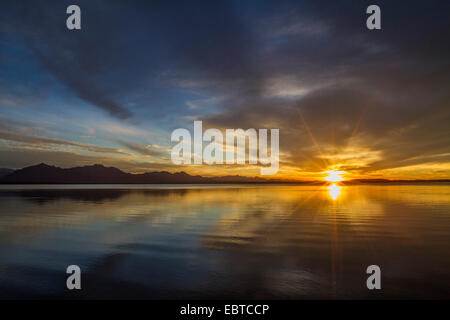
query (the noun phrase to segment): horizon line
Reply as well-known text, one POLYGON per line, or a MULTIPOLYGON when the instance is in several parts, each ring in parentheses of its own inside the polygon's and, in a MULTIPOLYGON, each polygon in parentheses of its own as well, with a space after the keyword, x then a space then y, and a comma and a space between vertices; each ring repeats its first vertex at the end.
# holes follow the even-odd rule
MULTIPOLYGON (((212 176, 206 176, 199 174, 195 175, 182 171, 173 172, 165 171, 149 171, 141 173, 135 173, 123 171, 123 170, 113 166, 107 166, 97 163, 96 164, 68 167, 60 167, 42 162, 37 164, 24 167, 19 169, 3 168, 0 169, 12 170, 12 172, 0 178, 0 184, 15 184, 7 181, 1 181, 4 178, 18 171, 32 167, 43 166, 51 167, 64 170, 68 170, 76 168, 95 167, 112 168, 129 175, 136 176, 152 173, 166 173, 171 175, 180 174, 185 174, 191 177, 199 177, 207 179, 215 179, 235 177, 245 179, 259 179, 259 181, 247 181, 225 182, 215 181, 203 182, 206 184, 224 184, 228 183, 237 184, 249 184, 253 183, 260 184, 320 184, 327 185, 331 183, 324 181, 315 179, 311 180, 301 180, 281 178, 272 178, 257 176, 228 175, 212 176)), ((346 180, 339 182, 343 185, 350 184, 380 184, 403 183, 435 183, 450 182, 450 179, 398 179, 376 178, 355 178, 346 180)), ((80 183, 83 184, 115 184, 117 183, 103 182, 94 183, 80 183)), ((81 184, 79 183, 47 183, 43 182, 42 184, 81 184)), ((39 184, 39 182, 29 182, 27 183, 16 183, 19 184, 39 184)), ((187 183, 185 184, 202 184, 197 182, 187 183)), ((119 184, 136 184, 138 183, 121 183, 119 184)), ((176 185, 181 183, 172 183, 176 185)), ((146 184, 153 184, 151 183, 143 183, 146 184)))

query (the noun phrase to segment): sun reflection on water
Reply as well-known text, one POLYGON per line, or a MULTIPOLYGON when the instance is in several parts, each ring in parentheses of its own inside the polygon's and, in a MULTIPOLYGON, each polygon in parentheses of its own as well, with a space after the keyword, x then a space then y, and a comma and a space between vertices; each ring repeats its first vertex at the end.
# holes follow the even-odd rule
POLYGON ((333 184, 327 187, 329 194, 332 199, 332 200, 336 200, 340 195, 342 190, 342 187, 335 184, 333 184))

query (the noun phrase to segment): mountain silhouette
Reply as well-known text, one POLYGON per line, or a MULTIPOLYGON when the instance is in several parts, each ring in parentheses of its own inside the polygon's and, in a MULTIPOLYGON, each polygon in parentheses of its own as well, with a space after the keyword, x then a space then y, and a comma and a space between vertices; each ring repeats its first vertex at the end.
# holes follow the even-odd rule
POLYGON ((62 168, 41 163, 37 165, 31 166, 11 172, 0 178, 0 183, 5 184, 189 184, 212 183, 272 183, 281 181, 270 180, 256 177, 229 176, 217 177, 211 177, 193 176, 184 172, 172 173, 163 171, 159 172, 151 172, 140 174, 136 174, 126 173, 114 167, 108 167, 98 164, 79 167, 67 168, 62 168))
MULTIPOLYGON (((207 177, 189 175, 185 172, 171 173, 165 171, 134 174, 124 172, 114 167, 106 167, 100 164, 69 168, 62 168, 41 163, 37 165, 27 167, 18 170, 6 169, 0 169, 0 184, 244 184, 248 183, 273 184, 323 184, 326 182, 320 181, 308 181, 271 179, 256 177, 246 177, 237 175, 229 176, 207 177)), ((343 185, 360 184, 381 184, 404 183, 450 183, 449 179, 437 180, 397 180, 375 179, 354 179, 341 182, 343 185)))
POLYGON ((1 168, 0 169, 0 178, 1 178, 12 173, 13 172, 15 171, 13 169, 1 168))

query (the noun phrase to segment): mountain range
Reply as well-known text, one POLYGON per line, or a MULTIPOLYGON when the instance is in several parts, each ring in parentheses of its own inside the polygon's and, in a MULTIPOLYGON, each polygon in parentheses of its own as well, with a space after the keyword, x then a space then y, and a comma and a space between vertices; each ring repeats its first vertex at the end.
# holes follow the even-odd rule
POLYGON ((108 167, 98 164, 79 167, 67 168, 62 168, 41 163, 37 165, 27 167, 18 170, 4 169, 0 169, 0 183, 3 184, 197 184, 220 183, 280 183, 286 181, 263 179, 265 178, 237 176, 203 177, 198 175, 194 176, 184 172, 172 173, 163 171, 159 172, 150 172, 139 174, 126 173, 114 167, 108 167))
POLYGON ((0 169, 0 179, 5 176, 10 174, 14 172, 14 170, 13 169, 1 168, 0 169))
MULTIPOLYGON (((236 184, 255 183, 262 184, 266 183, 275 184, 316 184, 325 182, 317 181, 281 180, 256 177, 246 177, 237 175, 228 176, 205 177, 198 175, 190 175, 184 172, 171 173, 166 171, 150 172, 138 174, 126 173, 114 167, 106 167, 100 164, 69 168, 62 168, 42 163, 37 165, 31 166, 16 170, 3 168, 0 168, 0 184, 236 184)), ((450 180, 398 180, 376 179, 355 179, 351 180, 343 181, 342 184, 378 184, 401 183, 432 183, 441 182, 448 183, 450 180)))

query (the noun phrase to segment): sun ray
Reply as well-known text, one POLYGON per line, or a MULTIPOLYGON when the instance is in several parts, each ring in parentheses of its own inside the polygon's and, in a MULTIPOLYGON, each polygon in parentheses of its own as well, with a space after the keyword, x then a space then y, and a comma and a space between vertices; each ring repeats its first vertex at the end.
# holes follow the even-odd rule
POLYGON ((304 125, 307 132, 317 150, 323 163, 324 167, 326 167, 329 165, 324 157, 320 147, 313 135, 307 123, 302 114, 298 108, 295 108, 296 111, 302 120, 303 124, 304 125))

